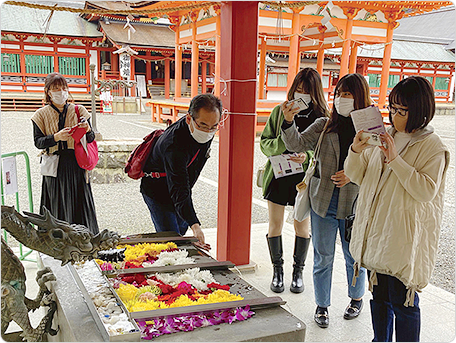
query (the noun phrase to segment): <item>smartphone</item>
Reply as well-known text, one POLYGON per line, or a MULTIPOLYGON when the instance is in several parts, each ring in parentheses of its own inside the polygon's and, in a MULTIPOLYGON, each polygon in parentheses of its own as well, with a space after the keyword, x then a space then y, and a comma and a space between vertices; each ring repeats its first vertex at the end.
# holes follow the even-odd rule
POLYGON ((383 144, 381 140, 381 138, 379 134, 367 132, 363 132, 361 135, 361 138, 362 140, 368 137, 369 137, 369 140, 367 142, 368 144, 376 146, 382 146, 383 144))
POLYGON ((299 110, 300 111, 305 110, 308 108, 308 104, 301 98, 297 98, 299 99, 290 100, 289 103, 291 103, 293 105, 293 109, 299 110))

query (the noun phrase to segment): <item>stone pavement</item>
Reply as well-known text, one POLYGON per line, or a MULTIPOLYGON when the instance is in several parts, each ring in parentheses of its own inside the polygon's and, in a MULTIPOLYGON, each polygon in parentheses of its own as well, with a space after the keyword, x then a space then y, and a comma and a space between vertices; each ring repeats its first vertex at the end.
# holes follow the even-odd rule
MULTIPOLYGON (((349 321, 342 319, 343 312, 349 301, 347 291, 344 259, 340 244, 336 244, 336 255, 334 263, 332 291, 332 304, 329 308, 330 326, 326 329, 319 328, 313 321, 313 316, 315 309, 312 281, 312 268, 313 258, 312 247, 309 251, 304 272, 305 291, 300 294, 294 294, 289 291, 292 269, 292 258, 294 242, 294 230, 291 224, 286 223, 283 230, 285 285, 285 291, 280 294, 273 293, 269 288, 272 274, 272 270, 265 235, 267 231, 267 224, 252 224, 251 239, 251 261, 256 264, 255 272, 240 272, 245 280, 267 296, 281 296, 287 303, 284 308, 303 321, 306 325, 306 341, 311 342, 371 342, 373 335, 370 314, 369 301, 371 297, 370 293, 366 291, 363 311, 357 319, 349 321)), ((421 342, 452 342, 455 338, 455 295, 432 285, 428 285, 420 295, 420 303, 422 319, 421 342)), ((28 262, 23 262, 27 272, 27 296, 34 298, 38 290, 35 280, 37 269, 36 263, 28 262)), ((210 253, 215 259, 216 255, 216 228, 204 230, 207 242, 211 244, 212 248, 210 253)), ((32 325, 36 327, 43 314, 40 310, 35 313, 31 313, 32 325)), ((20 328, 13 322, 7 332, 15 332, 20 328)), ((36 255, 32 254, 32 258, 36 255)))
MULTIPOLYGON (((257 265, 256 271, 252 273, 243 272, 242 275, 244 279, 267 296, 280 296, 288 303, 283 307, 306 324, 306 341, 311 342, 370 342, 373 338, 369 301, 372 297, 366 286, 366 292, 363 298, 364 302, 364 307, 359 317, 350 321, 343 319, 343 312, 349 301, 345 269, 345 262, 340 244, 336 244, 336 254, 334 264, 331 302, 332 304, 329 308, 330 324, 328 329, 322 329, 317 326, 313 319, 316 306, 314 300, 312 275, 313 255, 313 248, 310 247, 304 270, 304 282, 306 287, 303 293, 295 294, 289 291, 291 281, 294 240, 294 227, 286 222, 283 231, 285 292, 279 294, 272 292, 269 288, 272 276, 272 268, 265 236, 268 229, 268 224, 252 224, 251 235, 251 261, 257 265)), ((422 321, 421 342, 452 342, 455 338, 455 295, 442 289, 429 284, 419 295, 422 321)), ((204 229, 206 240, 212 247, 210 254, 216 258, 216 229, 204 229)))

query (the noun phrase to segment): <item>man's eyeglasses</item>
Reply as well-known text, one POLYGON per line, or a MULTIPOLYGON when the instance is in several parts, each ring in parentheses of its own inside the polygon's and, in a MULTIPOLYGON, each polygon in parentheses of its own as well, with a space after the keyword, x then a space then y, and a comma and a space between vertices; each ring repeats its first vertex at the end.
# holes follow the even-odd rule
POLYGON ((210 133, 218 131, 220 128, 220 127, 219 123, 211 127, 209 127, 203 124, 199 124, 192 116, 192 119, 196 126, 202 131, 206 132, 210 132, 210 133))
POLYGON ((393 115, 399 114, 399 115, 404 117, 405 116, 408 114, 408 109, 406 109, 398 108, 390 105, 388 106, 387 107, 388 111, 393 115))

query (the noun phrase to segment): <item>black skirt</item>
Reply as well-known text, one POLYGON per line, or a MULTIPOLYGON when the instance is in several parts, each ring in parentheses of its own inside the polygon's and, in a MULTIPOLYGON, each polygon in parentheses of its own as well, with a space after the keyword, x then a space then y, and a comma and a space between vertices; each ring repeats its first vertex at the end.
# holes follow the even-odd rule
POLYGON ((305 172, 300 173, 276 179, 274 176, 268 187, 265 197, 265 199, 277 204, 285 206, 287 205, 294 206, 297 193, 296 186, 299 183, 304 179, 305 172))
POLYGON ((71 224, 81 224, 87 227, 92 233, 97 234, 99 230, 97 222, 93 197, 90 183, 86 183, 86 171, 78 166, 74 151, 71 149, 60 150, 59 163, 57 177, 43 176, 40 211, 43 215, 43 205, 50 211, 52 215, 71 224))

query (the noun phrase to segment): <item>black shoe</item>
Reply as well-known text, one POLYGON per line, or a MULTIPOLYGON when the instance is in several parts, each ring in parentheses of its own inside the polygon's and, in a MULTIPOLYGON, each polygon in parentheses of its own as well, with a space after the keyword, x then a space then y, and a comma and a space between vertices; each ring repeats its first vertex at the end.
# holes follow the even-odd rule
POLYGON ((302 267, 294 267, 293 270, 292 278, 292 282, 290 286, 290 291, 294 293, 301 293, 304 291, 304 287, 302 273, 303 272, 302 267))
POLYGON ((315 311, 314 319, 318 326, 322 328, 327 328, 329 325, 329 314, 327 308, 317 306, 316 313, 315 311))
POLYGON ((274 266, 273 269, 274 272, 272 281, 270 287, 271 290, 276 293, 280 293, 284 291, 283 274, 283 267, 281 266, 274 266))
POLYGON ((292 278, 292 282, 290 287, 290 291, 294 293, 300 293, 304 291, 304 286, 302 274, 310 242, 310 238, 304 238, 297 236, 295 238, 295 244, 293 257, 294 261, 292 278))
POLYGON ((350 320, 355 318, 358 317, 362 309, 363 305, 363 301, 362 299, 358 301, 352 299, 350 303, 347 307, 344 312, 344 319, 350 320))

